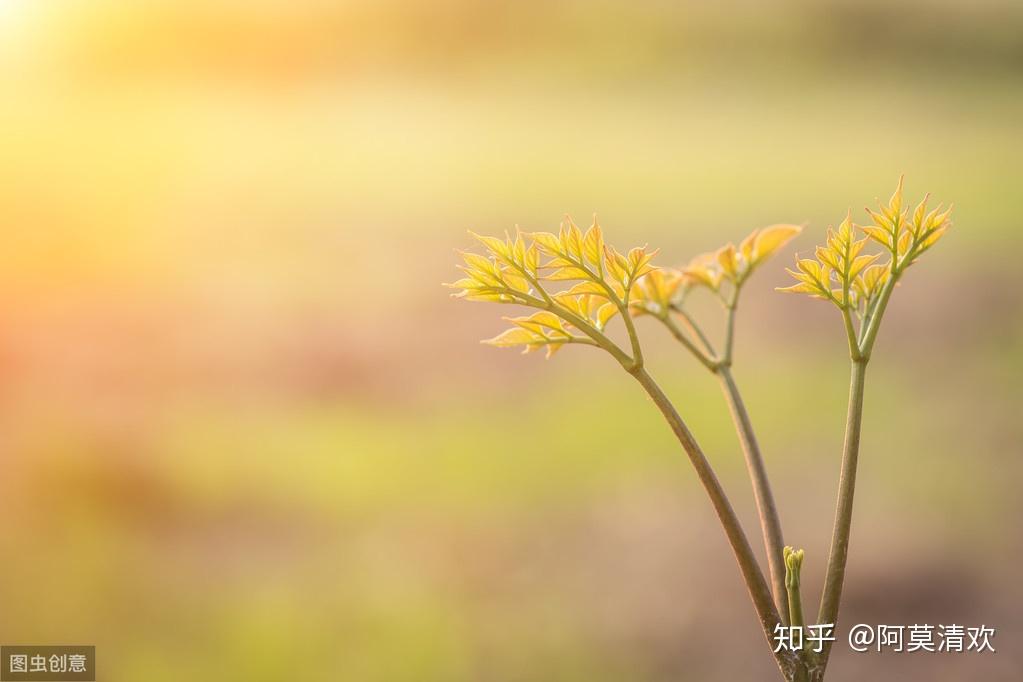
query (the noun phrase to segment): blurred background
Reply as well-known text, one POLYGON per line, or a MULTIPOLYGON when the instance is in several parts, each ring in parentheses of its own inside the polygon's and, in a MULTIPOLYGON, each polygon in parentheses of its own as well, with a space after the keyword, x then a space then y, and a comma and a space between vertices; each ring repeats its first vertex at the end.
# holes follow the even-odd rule
MULTIPOLYGON (((1021 516, 1022 290, 1023 6, 1010 0, 760 2, 373 0, 292 3, 281 0, 145 2, 0 0, 0 641, 6 644, 95 644, 103 680, 660 681, 773 679, 776 674, 714 514, 670 432, 639 388, 603 353, 570 347, 550 361, 478 345, 501 330, 509 308, 452 301, 439 283, 456 278, 454 249, 471 245, 465 230, 554 229, 566 212, 585 225, 596 211, 612 244, 660 247, 659 263, 673 265, 772 222, 808 223, 808 230, 749 283, 740 312, 736 372, 773 475, 788 542, 806 548, 804 599, 815 613, 830 534, 847 392, 847 360, 840 318, 823 303, 774 293, 794 252, 809 253, 828 225, 890 193, 902 172, 913 204, 925 191, 956 204, 954 230, 908 276, 890 308, 868 379, 861 467, 843 623, 994 625, 996 654, 856 654, 836 645, 829 680, 1021 680, 1021 516)), ((761 552, 742 456, 715 380, 644 318, 648 364, 700 439, 761 552)), ((697 306, 716 333, 716 310, 697 306)))

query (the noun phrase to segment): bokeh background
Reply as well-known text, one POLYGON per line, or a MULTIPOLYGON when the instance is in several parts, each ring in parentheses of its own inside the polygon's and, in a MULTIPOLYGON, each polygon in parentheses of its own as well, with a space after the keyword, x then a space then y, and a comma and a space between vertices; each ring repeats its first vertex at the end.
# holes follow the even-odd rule
MULTIPOLYGON (((588 348, 568 348, 551 361, 477 345, 503 328, 501 307, 452 301, 439 283, 455 278, 453 249, 470 246, 466 230, 553 229, 566 211, 585 224, 596 211, 612 243, 661 247, 660 263, 675 264, 771 222, 807 222, 808 230, 750 282, 740 313, 736 371, 768 460, 790 543, 807 548, 804 598, 815 611, 830 533, 848 381, 843 332, 834 311, 808 299, 775 294, 794 251, 808 252, 827 225, 889 193, 904 172, 911 202, 927 191, 955 205, 956 226, 897 291, 870 370, 860 478, 843 622, 992 624, 998 654, 854 654, 840 643, 831 662, 833 680, 1019 680, 1023 669, 1020 517, 1023 242, 1023 6, 1010 0, 759 2, 364 0, 333 2, 0 0, 0 642, 96 644, 105 680, 660 681, 772 679, 775 674, 734 565, 703 492, 653 405, 609 358, 588 348)), ((704 445, 760 550, 742 459, 715 381, 648 320, 641 321, 651 367, 704 445)))

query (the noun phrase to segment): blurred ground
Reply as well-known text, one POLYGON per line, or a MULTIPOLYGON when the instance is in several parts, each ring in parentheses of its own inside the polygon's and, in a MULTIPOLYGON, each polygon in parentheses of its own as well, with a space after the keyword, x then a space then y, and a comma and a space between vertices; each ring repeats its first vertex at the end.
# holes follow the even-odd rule
MULTIPOLYGON (((583 221, 597 211, 610 240, 622 247, 649 242, 670 265, 775 221, 810 224, 790 251, 809 251, 826 226, 890 190, 902 172, 913 200, 925 191, 956 204, 954 231, 908 277, 891 308, 870 373, 858 499, 843 622, 995 625, 997 654, 858 655, 836 646, 833 680, 1018 680, 1023 669, 1020 513, 1021 300, 1019 159, 1023 150, 1023 10, 1010 2, 806 3, 443 2, 73 3, 4 0, 0 2, 0 216, 0 553, 0 642, 95 643, 105 680, 438 680, 768 680, 774 674, 716 520, 668 431, 639 390, 608 359, 586 348, 566 350, 550 362, 478 346, 509 311, 452 301, 438 284, 454 277, 452 248, 470 245, 464 230, 551 229, 567 211, 583 221)), ((778 490, 788 541, 807 548, 805 600, 815 608, 830 530, 847 380, 841 325, 825 305, 775 294, 788 253, 758 273, 744 294, 736 369, 778 490)), ((714 381, 649 324, 644 324, 651 366, 708 452, 757 542, 741 456, 714 381)))

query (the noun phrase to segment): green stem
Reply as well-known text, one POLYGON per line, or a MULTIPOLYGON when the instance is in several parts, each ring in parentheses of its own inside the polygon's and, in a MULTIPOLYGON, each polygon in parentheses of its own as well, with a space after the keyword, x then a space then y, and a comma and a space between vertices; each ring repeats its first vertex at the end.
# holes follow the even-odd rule
POLYGON ((733 354, 735 322, 736 310, 738 300, 739 288, 737 284, 730 297, 725 304, 727 312, 726 317, 726 325, 723 355, 723 364, 730 365, 732 360, 733 354))
POLYGON ((737 296, 733 295, 727 302, 727 327, 724 359, 720 360, 708 354, 712 352, 710 343, 691 319, 680 310, 693 333, 698 336, 706 351, 702 351, 683 333, 669 316, 661 318, 674 337, 712 372, 719 377, 741 445, 754 492, 771 580, 771 589, 774 602, 784 624, 788 623, 785 581, 785 568, 782 554, 784 543, 780 520, 763 459, 748 412, 730 370, 737 296))
POLYGON ((805 625, 803 618, 800 590, 797 586, 788 589, 789 612, 791 625, 801 627, 805 625))
POLYGON ((857 361, 861 355, 861 350, 859 346, 856 333, 854 328, 850 311, 848 307, 842 307, 842 314, 847 335, 847 339, 850 351, 850 356, 853 361, 857 361))
MULTIPOLYGON (((848 410, 835 519, 825 581, 817 623, 837 625, 837 621, 846 568, 851 527, 863 408, 864 388, 867 360, 862 358, 852 363, 848 410)), ((825 642, 823 650, 818 656, 821 670, 826 666, 832 642, 825 642)))
POLYGON ((783 621, 787 624, 785 565, 783 555, 784 544, 781 523, 766 469, 749 415, 728 366, 721 366, 717 373, 726 397, 735 427, 739 437, 752 485, 759 516, 771 580, 773 598, 783 621))
POLYGON ((712 372, 717 371, 717 360, 704 352, 693 343, 674 322, 669 315, 659 318, 669 330, 673 337, 678 341, 706 367, 712 372))
POLYGON ((716 353, 712 345, 707 337, 688 312, 680 306, 675 306, 671 309, 678 314, 683 320, 690 331, 699 341, 703 347, 704 353, 709 357, 715 357, 716 353))
MULTIPOLYGON (((633 365, 637 370, 643 368, 643 359, 642 350, 632 317, 629 312, 628 307, 628 289, 626 289, 626 296, 624 301, 614 298, 615 303, 619 309, 629 337, 632 350, 633 365)), ((609 295, 614 296, 614 292, 610 290, 609 295)))
POLYGON ((865 328, 860 345, 860 354, 865 361, 869 360, 883 316, 895 286, 901 273, 893 272, 882 289, 876 307, 865 328))
MULTIPOLYGON (((667 397, 645 369, 639 367, 631 372, 660 410, 685 451, 710 499, 735 556, 768 644, 774 650, 774 629, 781 621, 770 592, 740 522, 712 468, 692 434, 667 397)), ((773 654, 785 679, 791 679, 793 672, 800 664, 798 656, 783 650, 773 654)))

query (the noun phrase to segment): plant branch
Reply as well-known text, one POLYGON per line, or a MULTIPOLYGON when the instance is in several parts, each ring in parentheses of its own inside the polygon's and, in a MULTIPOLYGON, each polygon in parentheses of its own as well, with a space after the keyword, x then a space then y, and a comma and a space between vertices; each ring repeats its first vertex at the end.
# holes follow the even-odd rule
MULTIPOLYGON (((852 363, 848 410, 835 519, 824 587, 817 622, 821 624, 837 625, 837 621, 847 562, 861 431, 865 377, 867 362, 865 357, 852 363)), ((826 666, 832 642, 825 642, 824 647, 818 658, 822 672, 826 666)))
POLYGON ((844 306, 841 310, 848 341, 851 359, 855 361, 859 359, 861 352, 856 333, 848 306, 844 306))
POLYGON ((724 346, 722 361, 723 366, 729 366, 732 360, 734 341, 735 317, 739 291, 739 286, 737 283, 730 296, 725 302, 726 312, 726 325, 724 346))
MULTIPOLYGON (((725 359, 719 359, 701 351, 677 326, 668 316, 661 318, 676 339, 711 371, 717 375, 722 386, 739 439, 754 493, 771 581, 772 596, 783 623, 788 625, 788 613, 785 582, 785 569, 783 555, 784 542, 780 519, 763 459, 748 412, 730 371, 732 339, 735 326, 735 314, 738 291, 737 289, 726 303, 728 317, 725 359)), ((698 334, 706 348, 711 348, 709 343, 689 316, 684 316, 691 328, 698 334)))
POLYGON ((724 364, 717 371, 741 445, 752 485, 770 572, 773 598, 784 623, 788 624, 786 600, 785 568, 783 555, 784 543, 780 519, 763 459, 748 412, 728 366, 724 364))
POLYGON ((859 348, 863 360, 869 360, 879 329, 881 320, 898 279, 899 273, 893 271, 880 293, 878 301, 866 327, 859 348))
POLYGON ((683 320, 689 330, 700 342, 706 355, 712 358, 716 357, 716 352, 709 340, 702 330, 685 309, 680 306, 673 306, 672 308, 683 320))
MULTIPOLYGON (((738 518, 712 468, 693 436, 667 397, 644 368, 631 372, 660 410, 688 456, 714 507, 735 556, 768 644, 773 649, 773 638, 776 626, 781 622, 779 613, 738 518)), ((792 673, 800 664, 797 655, 780 649, 774 656, 784 676, 789 680, 792 673)))
POLYGON ((668 314, 659 318, 668 329, 674 338, 678 341, 706 367, 713 372, 717 371, 718 364, 716 359, 706 353, 696 346, 674 322, 668 314))
POLYGON ((643 368, 643 357, 641 347, 634 323, 628 310, 627 305, 623 305, 619 302, 620 313, 624 321, 630 341, 633 353, 633 364, 637 370, 643 368))

